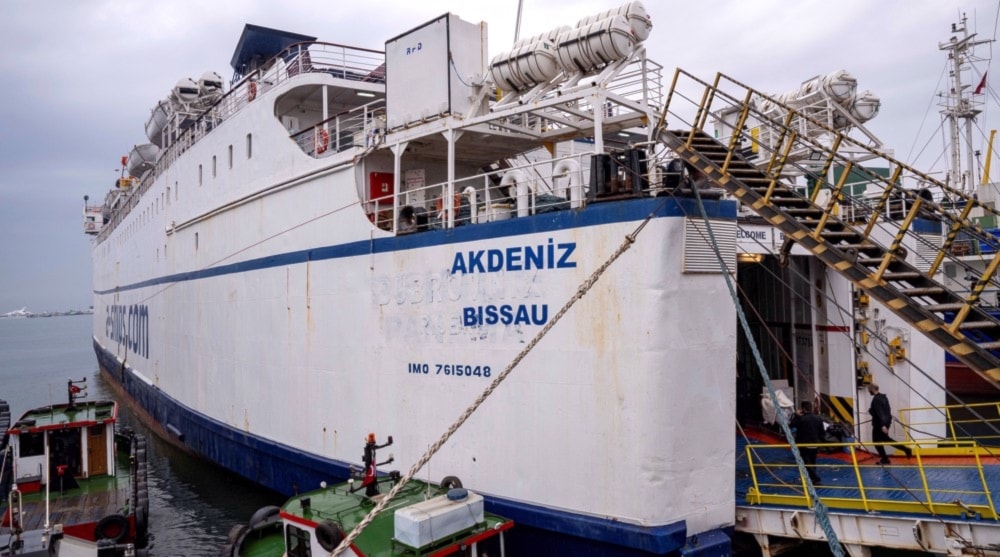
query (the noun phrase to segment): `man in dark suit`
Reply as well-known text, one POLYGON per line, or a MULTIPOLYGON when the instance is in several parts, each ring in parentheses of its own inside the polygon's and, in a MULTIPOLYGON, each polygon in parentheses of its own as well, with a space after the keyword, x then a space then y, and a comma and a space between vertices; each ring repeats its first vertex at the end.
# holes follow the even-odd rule
POLYGON ((812 403, 804 400, 801 404, 801 410, 793 417, 791 425, 795 430, 795 440, 808 473, 814 485, 821 485, 821 480, 815 469, 818 450, 818 447, 808 445, 823 442, 825 429, 822 419, 812 412, 812 403))
MULTIPOLYGON (((880 457, 879 464, 891 464, 882 443, 896 443, 887 433, 892 422, 892 416, 890 404, 886 395, 879 392, 878 384, 870 383, 867 388, 872 397, 869 413, 871 417, 872 431, 872 440, 880 457)), ((911 455, 911 450, 904 445, 896 444, 892 446, 905 453, 908 459, 911 455)))

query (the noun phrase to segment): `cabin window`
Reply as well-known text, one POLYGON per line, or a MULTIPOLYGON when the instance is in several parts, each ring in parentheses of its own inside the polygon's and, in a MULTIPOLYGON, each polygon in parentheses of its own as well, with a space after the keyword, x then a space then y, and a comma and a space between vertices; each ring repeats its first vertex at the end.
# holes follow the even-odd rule
POLYGON ((203 169, 202 165, 199 164, 198 169, 198 180, 199 186, 203 185, 203 169))
POLYGON ((233 169, 233 146, 229 144, 228 149, 228 165, 229 169, 233 169))
POLYGON ((175 201, 178 200, 179 196, 179 182, 175 181, 175 191, 174 189, 175 197, 175 201))
POLYGON ((311 557, 310 538, 309 532, 292 525, 288 525, 286 529, 286 539, 287 557, 311 557))
POLYGON ((213 154, 212 161, 212 176, 214 179, 217 175, 217 157, 213 154))
POLYGON ((199 246, 199 233, 195 232, 194 236, 195 244, 195 249, 197 250, 199 246))
POLYGON ((246 139, 246 158, 249 159, 252 157, 252 134, 247 134, 246 139))
POLYGON ((45 449, 44 435, 41 433, 26 433, 20 434, 19 457, 31 457, 44 455, 45 449))

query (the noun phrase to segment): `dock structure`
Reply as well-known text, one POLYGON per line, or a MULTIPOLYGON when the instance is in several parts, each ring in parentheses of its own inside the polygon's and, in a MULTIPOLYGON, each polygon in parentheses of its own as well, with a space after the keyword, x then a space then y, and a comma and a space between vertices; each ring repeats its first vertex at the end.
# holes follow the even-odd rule
MULTIPOLYGON (((874 446, 845 443, 821 445, 816 468, 822 482, 815 486, 815 492, 826 508, 826 515, 840 542, 852 556, 868 556, 874 546, 950 555, 1000 555, 1000 517, 997 513, 995 493, 1000 489, 1000 447, 967 447, 973 441, 961 441, 954 447, 956 453, 971 452, 973 456, 925 456, 917 443, 907 444, 915 454, 909 458, 898 452, 889 465, 880 465, 874 446)), ((737 445, 736 518, 735 531, 754 535, 765 557, 776 554, 799 541, 826 541, 805 482, 787 444, 770 444, 739 438, 737 445)))

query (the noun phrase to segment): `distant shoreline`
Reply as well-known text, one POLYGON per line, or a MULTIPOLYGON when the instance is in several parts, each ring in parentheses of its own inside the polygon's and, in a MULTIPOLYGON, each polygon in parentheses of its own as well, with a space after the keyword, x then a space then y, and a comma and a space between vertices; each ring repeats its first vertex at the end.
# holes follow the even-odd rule
POLYGON ((34 318, 57 317, 68 316, 89 315, 93 315, 93 310, 88 309, 86 310, 72 310, 56 312, 47 312, 33 313, 29 312, 22 314, 12 315, 0 314, 0 319, 21 319, 34 318))

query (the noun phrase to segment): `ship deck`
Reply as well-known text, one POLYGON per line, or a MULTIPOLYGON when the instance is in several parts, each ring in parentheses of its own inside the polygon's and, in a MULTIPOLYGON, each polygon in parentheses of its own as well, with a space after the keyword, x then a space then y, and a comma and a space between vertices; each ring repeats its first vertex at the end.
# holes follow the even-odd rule
POLYGON ((112 401, 89 401, 76 403, 73 407, 66 405, 54 405, 28 410, 12 427, 18 430, 25 428, 32 430, 50 428, 54 426, 62 427, 68 424, 95 424, 99 422, 104 422, 115 417, 116 413, 116 403, 112 401))

